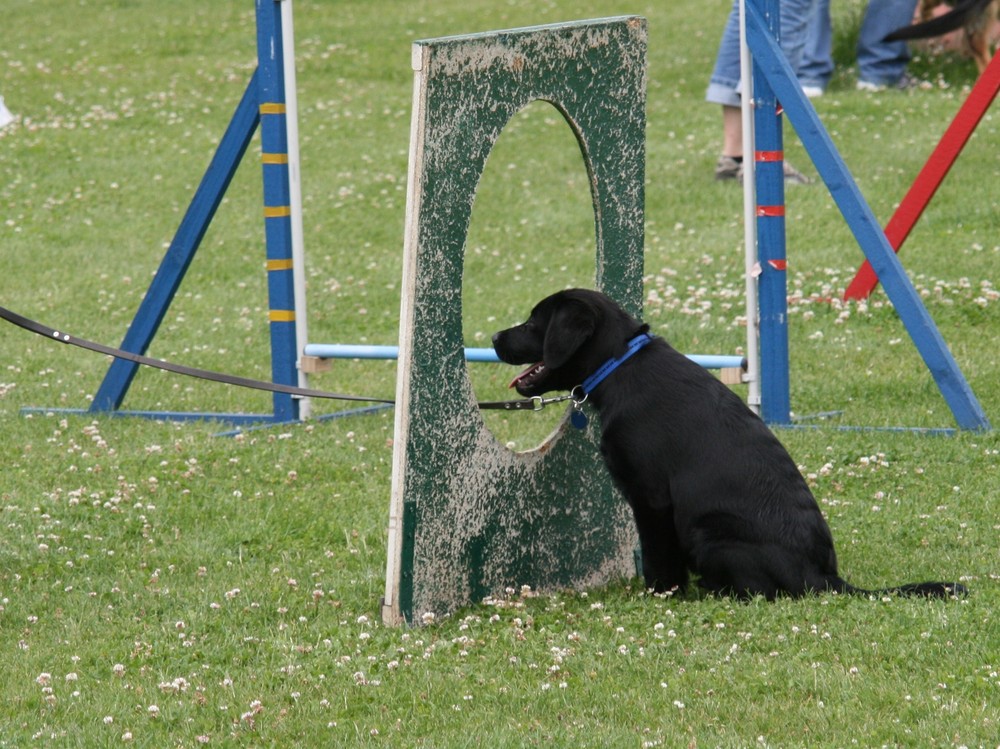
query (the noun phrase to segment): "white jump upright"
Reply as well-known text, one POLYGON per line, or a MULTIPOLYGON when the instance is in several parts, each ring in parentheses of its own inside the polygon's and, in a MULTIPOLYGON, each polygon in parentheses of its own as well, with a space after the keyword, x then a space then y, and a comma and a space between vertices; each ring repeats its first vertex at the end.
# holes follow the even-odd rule
MULTIPOLYGON (((291 221, 290 230, 293 282, 293 294, 296 323, 295 327, 297 379, 299 387, 308 388, 309 384, 307 367, 302 366, 302 359, 309 340, 307 320, 304 231, 301 185, 301 165, 299 145, 298 108, 292 0, 281 0, 280 7, 284 83, 285 93, 290 216, 291 221)), ((311 414, 311 402, 309 398, 299 398, 298 419, 306 420, 311 414)))

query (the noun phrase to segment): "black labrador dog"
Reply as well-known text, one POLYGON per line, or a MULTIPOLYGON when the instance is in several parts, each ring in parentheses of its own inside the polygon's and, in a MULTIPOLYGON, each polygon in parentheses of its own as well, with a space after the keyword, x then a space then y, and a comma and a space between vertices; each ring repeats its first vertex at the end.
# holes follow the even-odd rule
POLYGON ((493 341, 498 358, 507 363, 532 365, 510 383, 526 398, 552 391, 569 391, 593 405, 601 418, 601 451, 610 473, 632 508, 641 546, 645 585, 659 592, 685 589, 691 572, 698 576, 701 587, 718 594, 751 597, 799 596, 814 591, 853 593, 893 592, 901 594, 945 597, 966 592, 959 584, 931 582, 911 584, 882 591, 865 591, 852 586, 839 576, 831 532, 811 492, 789 454, 764 423, 727 386, 662 340, 648 334, 648 328, 600 292, 576 289, 557 292, 536 305, 526 323, 494 334, 493 341))

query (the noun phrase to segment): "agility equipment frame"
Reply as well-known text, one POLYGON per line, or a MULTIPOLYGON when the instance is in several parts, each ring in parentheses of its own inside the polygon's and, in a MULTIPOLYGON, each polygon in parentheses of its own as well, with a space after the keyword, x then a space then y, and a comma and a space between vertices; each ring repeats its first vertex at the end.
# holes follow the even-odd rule
MULTIPOLYGON (((915 344, 961 429, 987 430, 990 423, 893 252, 894 248, 878 225, 808 100, 803 96, 774 38, 778 15, 778 0, 747 0, 742 5, 745 59, 752 62, 752 76, 745 76, 745 120, 754 124, 749 133, 748 192, 744 202, 747 216, 747 292, 749 404, 770 424, 790 424, 790 383, 788 351, 781 124, 784 115, 793 125, 915 344)), ((307 388, 309 365, 326 357, 309 355, 318 345, 308 343, 299 180, 291 0, 256 0, 258 65, 153 280, 119 348, 144 355, 159 328, 258 125, 260 129, 267 262, 272 381, 307 388)), ((88 412, 176 419, 220 419, 234 424, 295 421, 309 417, 309 399, 275 392, 272 414, 225 414, 119 410, 140 365, 119 358, 111 363, 88 412)), ((995 85, 999 68, 995 60, 983 85, 995 85)), ((982 111, 985 94, 972 101, 982 111)), ((386 348, 387 359, 396 354, 386 348)))
POLYGON ((775 34, 779 17, 779 0, 743 0, 745 44, 753 60, 753 98, 742 101, 745 108, 752 107, 756 142, 753 149, 755 180, 744 180, 756 188, 757 262, 753 269, 758 276, 759 299, 762 417, 771 424, 790 424, 788 359, 786 258, 784 244, 783 155, 780 135, 782 114, 787 116, 886 292, 961 430, 988 430, 991 426, 984 412, 861 193, 779 47, 775 34))

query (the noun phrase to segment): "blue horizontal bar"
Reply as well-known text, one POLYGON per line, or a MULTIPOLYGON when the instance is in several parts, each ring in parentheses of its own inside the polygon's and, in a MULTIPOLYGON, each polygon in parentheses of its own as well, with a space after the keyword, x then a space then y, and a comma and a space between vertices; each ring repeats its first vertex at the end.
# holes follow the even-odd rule
MULTIPOLYGON (((398 346, 347 344, 307 344, 304 348, 304 355, 324 359, 398 359, 398 346)), ((744 358, 739 356, 711 355, 695 355, 687 355, 691 360, 707 369, 740 368, 744 367, 744 358)), ((500 362, 493 348, 464 348, 466 360, 472 362, 500 362)))
MULTIPOLYGON (((380 345, 346 344, 306 344, 303 353, 307 356, 311 356, 323 359, 370 359, 389 360, 398 358, 398 346, 380 345)), ((482 362, 498 362, 499 360, 494 350, 490 348, 465 348, 465 356, 467 361, 482 362)))
POLYGON ((214 421, 235 424, 257 424, 277 421, 273 414, 224 413, 129 410, 112 409, 95 413, 85 409, 32 407, 21 407, 21 414, 64 415, 82 415, 93 416, 98 415, 117 418, 122 417, 136 417, 167 421, 214 421))
MULTIPOLYGON (((398 346, 380 345, 346 344, 306 344, 303 353, 307 356, 311 356, 323 359, 370 359, 389 360, 398 358, 398 346)), ((466 361, 487 362, 495 362, 499 361, 493 349, 479 348, 465 348, 466 361)))

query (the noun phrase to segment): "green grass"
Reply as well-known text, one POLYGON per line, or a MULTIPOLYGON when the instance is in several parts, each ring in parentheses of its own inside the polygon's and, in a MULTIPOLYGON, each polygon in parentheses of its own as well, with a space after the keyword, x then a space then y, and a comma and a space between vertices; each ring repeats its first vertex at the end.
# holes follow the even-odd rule
MULTIPOLYGON (((20 413, 23 406, 85 408, 107 368, 106 360, 8 327, 0 329, 0 466, 0 746, 301 746, 996 746, 1000 728, 1000 569, 997 564, 999 442, 994 433, 941 437, 823 428, 779 432, 829 517, 845 577, 869 588, 915 579, 962 577, 973 593, 961 602, 843 599, 739 603, 690 594, 679 600, 649 596, 635 580, 585 592, 511 591, 424 627, 391 630, 379 624, 392 448, 392 413, 215 437, 218 425, 20 413)), ((612 4, 603 2, 424 3, 299 0, 296 5, 311 339, 394 343, 397 337, 413 39, 619 13, 647 15, 650 29, 645 313, 655 330, 686 352, 735 353, 744 345, 740 190, 710 179, 722 136, 719 112, 701 100, 729 2, 612 4)), ((36 0, 5 14, 0 90, 21 122, 0 132, 0 298, 4 306, 89 339, 119 343, 254 66, 253 4, 131 1, 73 4, 36 0)), ((793 406, 797 415, 838 410, 840 425, 948 427, 954 421, 883 293, 849 306, 836 301, 862 257, 825 190, 817 185, 787 193, 793 406)), ((579 153, 554 109, 538 103, 515 118, 492 154, 474 210, 465 278, 465 331, 470 345, 523 318, 534 301, 561 286, 592 283, 593 228, 579 153)), ((994 105, 903 249, 903 261, 989 417, 1000 420, 998 259, 998 121, 994 105)), ((259 169, 251 158, 241 169, 150 351, 166 359, 259 377, 269 375, 259 169)), ((850 54, 840 51, 841 73, 816 106, 881 222, 887 220, 968 91, 975 69, 969 61, 921 57, 910 67, 929 87, 874 95, 854 92, 850 54)), ((127 409, 268 411, 265 395, 143 370, 128 395, 127 409)), ((345 392, 392 395, 395 364, 338 362, 314 384, 345 392)), ((498 434, 524 448, 542 438, 559 414, 518 415, 490 421, 498 434)), ((472 374, 480 398, 505 398, 506 369, 479 367, 472 374)), ((800 144, 788 135, 789 159, 814 175, 800 144)), ((846 35, 859 2, 834 6, 846 35)))

